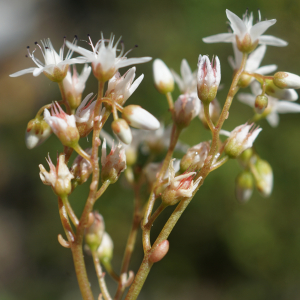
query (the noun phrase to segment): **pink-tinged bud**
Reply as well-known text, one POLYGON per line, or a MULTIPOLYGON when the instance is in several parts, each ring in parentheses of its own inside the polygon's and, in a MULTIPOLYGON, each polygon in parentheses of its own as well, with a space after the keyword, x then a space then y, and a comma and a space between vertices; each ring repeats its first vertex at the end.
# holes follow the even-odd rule
POLYGON ((197 116, 200 110, 201 103, 199 99, 198 98, 196 93, 191 93, 189 94, 185 93, 187 94, 180 95, 176 101, 174 105, 175 118, 174 120, 175 122, 178 126, 183 128, 188 126, 193 119, 197 116))
POLYGON ((236 197, 239 202, 243 203, 247 202, 250 198, 252 194, 253 190, 254 181, 251 172, 245 170, 239 174, 236 179, 236 187, 235 191, 236 197))
POLYGON ((63 85, 66 97, 66 99, 68 102, 71 109, 75 109, 80 105, 82 97, 82 92, 84 91, 86 82, 91 72, 91 67, 89 67, 86 63, 79 77, 75 65, 73 65, 73 74, 72 76, 71 71, 70 67, 66 76, 63 80, 63 85))
POLYGON ((117 146, 112 145, 111 151, 107 156, 106 151, 106 139, 103 140, 102 151, 101 161, 102 167, 101 176, 103 181, 109 180, 111 183, 115 183, 119 177, 121 172, 123 172, 126 168, 126 156, 125 151, 122 145, 120 144, 117 146))
POLYGON ((255 127, 253 124, 248 125, 247 122, 246 124, 236 127, 230 134, 224 149, 225 154, 229 156, 230 158, 234 158, 238 157, 241 153, 247 149, 252 147, 254 141, 262 129, 262 128, 255 127))
POLYGON ((187 153, 185 154, 181 160, 180 165, 181 171, 183 172, 189 169, 198 170, 202 168, 207 157, 208 153, 210 149, 210 143, 208 142, 203 142, 201 143, 196 145, 188 149, 187 153))
POLYGON ((256 187, 259 192, 264 196, 266 197, 270 196, 271 193, 273 188, 273 173, 272 168, 269 163, 265 160, 258 158, 255 163, 254 166, 253 174, 256 182, 256 187))
MULTIPOLYGON (((217 99, 215 98, 209 105, 209 110, 210 118, 215 125, 218 120, 221 112, 221 108, 219 103, 217 99)), ((209 127, 207 123, 204 111, 204 107, 205 106, 201 105, 200 114, 199 112, 199 117, 203 124, 206 129, 209 129, 209 127)))
POLYGON ((158 91, 163 94, 167 94, 168 92, 172 92, 174 89, 174 80, 173 76, 171 72, 164 62, 160 59, 155 59, 153 65, 153 70, 154 80, 155 86, 158 91))
POLYGON ((97 250, 97 255, 102 263, 104 262, 102 261, 108 262, 106 261, 111 261, 111 260, 113 256, 113 251, 114 245, 112 240, 110 236, 107 232, 104 232, 104 233, 101 244, 97 250))
MULTIPOLYGON (((94 93, 89 93, 84 99, 78 108, 75 115, 76 123, 77 128, 81 137, 85 137, 86 136, 90 133, 93 128, 94 122, 94 111, 96 103, 96 101, 93 102, 94 98, 91 98, 93 94, 94 93)), ((100 108, 100 122, 105 112, 105 108, 102 109, 102 105, 100 108)))
POLYGON ((221 78, 220 62, 218 57, 213 58, 211 63, 207 55, 201 56, 200 54, 198 62, 197 85, 198 96, 201 101, 205 103, 209 103, 215 99, 216 97, 221 78))
POLYGON ((80 137, 78 130, 76 126, 75 115, 69 115, 65 113, 56 101, 51 107, 51 114, 46 108, 44 111, 44 120, 48 123, 52 130, 57 136, 60 140, 64 146, 73 147, 77 145, 80 137))
POLYGON ((155 263, 159 261, 164 258, 167 253, 168 253, 169 249, 169 242, 168 240, 164 240, 159 244, 157 246, 152 253, 149 259, 152 263, 155 263))
POLYGON ((268 105, 268 97, 265 95, 258 95, 255 100, 255 110, 257 114, 262 114, 267 107, 268 105))
POLYGON ((274 84, 279 88, 283 89, 290 88, 295 89, 299 89, 300 87, 300 77, 297 75, 287 72, 276 72, 273 79, 274 84))
MULTIPOLYGON (((70 170, 74 177, 74 179, 72 182, 72 184, 74 180, 74 186, 82 184, 87 181, 92 172, 92 167, 91 163, 80 155, 78 155, 75 159, 71 168, 71 170, 70 170)), ((86 149, 85 152, 90 155, 92 154, 92 148, 88 148, 90 149, 86 149)))
POLYGON ((168 172, 169 172, 168 185, 162 194, 161 199, 162 197, 162 202, 166 205, 174 205, 178 203, 182 199, 185 197, 192 197, 193 193, 198 186, 202 177, 199 177, 195 182, 193 180, 197 172, 186 172, 181 175, 175 177, 175 171, 173 165, 174 158, 170 162, 168 172))
POLYGON ((40 171, 40 177, 42 181, 45 185, 51 185, 54 191, 58 196, 63 197, 67 195, 71 192, 71 181, 74 177, 70 172, 66 164, 65 163, 65 156, 66 155, 62 154, 58 156, 56 168, 50 158, 48 154, 48 159, 46 159, 47 162, 50 168, 50 172, 47 172, 45 168, 44 168, 42 164, 39 165, 40 171))
POLYGON ((28 149, 32 149, 37 146, 41 144, 51 136, 52 131, 49 125, 44 121, 42 117, 37 117, 37 118, 30 120, 27 126, 27 128, 25 134, 25 142, 28 149))
POLYGON ((91 251, 96 251, 99 247, 100 246, 104 236, 105 230, 105 224, 102 215, 97 212, 93 212, 93 222, 85 231, 85 241, 91 251))
POLYGON ((123 108, 122 116, 127 122, 130 126, 140 129, 149 130, 157 130, 160 126, 160 124, 158 120, 151 114, 140 106, 136 105, 129 105, 129 106, 123 108))
POLYGON ((128 145, 132 142, 132 134, 127 122, 123 119, 117 119, 112 122, 111 127, 113 131, 122 142, 128 145))

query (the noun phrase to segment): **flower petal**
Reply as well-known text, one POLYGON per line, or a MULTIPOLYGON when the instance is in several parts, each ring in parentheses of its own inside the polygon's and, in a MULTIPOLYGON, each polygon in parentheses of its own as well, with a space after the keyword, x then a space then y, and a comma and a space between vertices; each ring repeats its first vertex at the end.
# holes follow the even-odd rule
POLYGON ((300 111, 300 104, 296 103, 294 103, 287 101, 278 101, 277 105, 276 106, 276 111, 279 113, 299 113, 300 111))
POLYGON ((25 69, 14 73, 8 76, 13 77, 17 77, 25 74, 32 73, 33 73, 35 69, 38 69, 36 68, 27 68, 29 69, 25 69))
POLYGON ((88 61, 91 61, 95 59, 95 54, 93 52, 79 46, 73 45, 75 44, 68 42, 70 41, 66 41, 66 43, 67 47, 76 52, 82 55, 88 59, 88 61))
POLYGON ((273 20, 268 20, 259 22, 254 25, 250 30, 250 34, 253 41, 257 40, 268 28, 276 23, 276 19, 271 19, 273 20))
POLYGON ((239 93, 237 96, 238 100, 243 103, 250 106, 250 107, 254 107, 256 97, 254 95, 247 93, 239 93))
POLYGON ((263 45, 259 47, 249 55, 249 57, 247 61, 245 69, 249 72, 253 72, 257 73, 256 71, 261 63, 266 51, 266 47, 267 46, 263 45))
POLYGON ((280 47, 287 46, 288 44, 287 42, 279 38, 269 35, 264 35, 259 37, 259 44, 262 44, 276 46, 280 47))
POLYGON ((270 65, 269 65, 261 67, 257 69, 256 69, 255 73, 257 73, 263 75, 267 74, 272 73, 277 70, 278 66, 274 64, 270 65))
POLYGON ((247 32, 247 29, 245 23, 235 14, 227 9, 226 8, 226 13, 228 20, 229 18, 231 28, 233 29, 234 33, 235 34, 241 37, 247 32))
POLYGON ((143 57, 139 58, 131 58, 124 60, 121 61, 116 64, 116 67, 117 69, 129 66, 129 65, 145 63, 150 61, 151 59, 152 61, 152 57, 143 57))
POLYGON ((234 42, 235 40, 235 35, 232 33, 220 33, 222 34, 218 34, 203 38, 203 42, 208 43, 226 42, 228 43, 230 42, 234 42))
POLYGON ((268 114, 266 118, 269 123, 272 127, 277 127, 279 123, 279 116, 276 112, 272 112, 274 113, 270 113, 269 116, 268 114))
POLYGON ((33 72, 33 76, 35 76, 35 77, 40 75, 44 70, 44 68, 35 68, 33 72))

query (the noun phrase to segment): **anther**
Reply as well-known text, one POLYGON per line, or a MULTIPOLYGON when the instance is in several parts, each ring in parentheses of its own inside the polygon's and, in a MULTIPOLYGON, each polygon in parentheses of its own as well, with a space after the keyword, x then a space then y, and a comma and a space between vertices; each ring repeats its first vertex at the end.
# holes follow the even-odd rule
POLYGON ((31 46, 27 46, 27 49, 31 48, 29 47, 31 46))
POLYGON ((39 43, 37 41, 33 44, 37 45, 39 43))

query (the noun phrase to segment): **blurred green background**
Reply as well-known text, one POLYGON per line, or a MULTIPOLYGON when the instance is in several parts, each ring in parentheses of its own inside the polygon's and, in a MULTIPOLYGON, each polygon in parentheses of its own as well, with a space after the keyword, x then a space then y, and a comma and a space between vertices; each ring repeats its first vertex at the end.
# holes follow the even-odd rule
MULTIPOLYGON (((225 11, 226 7, 241 17, 247 7, 252 11, 261 10, 263 19, 277 18, 277 24, 268 30, 267 34, 272 34, 288 41, 290 46, 283 48, 268 47, 267 54, 261 65, 276 63, 280 69, 300 74, 299 48, 300 4, 298 0, 249 1, 221 0, 200 1, 194 0, 136 1, 102 1, 80 0, 59 1, 33 0, 1 0, 0 5, 0 142, 0 300, 30 299, 57 300, 81 299, 74 272, 70 251, 63 248, 57 243, 57 235, 63 231, 59 219, 56 199, 50 188, 42 184, 39 178, 38 164, 46 164, 45 157, 49 151, 53 159, 61 147, 55 135, 39 147, 30 151, 25 148, 24 135, 27 122, 34 117, 40 106, 60 98, 58 86, 41 75, 35 79, 31 74, 9 79, 8 74, 33 66, 33 62, 25 57, 27 44, 33 48, 35 40, 50 37, 56 49, 61 46, 63 35, 71 38, 76 34, 83 40, 89 32, 95 43, 100 36, 101 30, 107 38, 112 31, 117 37, 122 35, 126 49, 139 45, 128 57, 150 56, 162 59, 178 73, 181 61, 185 57, 195 71, 199 54, 218 55, 222 65, 222 83, 226 86, 218 95, 219 102, 223 103, 232 77, 232 72, 227 62, 227 57, 233 54, 231 44, 203 44, 202 37, 227 31, 225 11)), ((256 191, 249 202, 243 206, 234 199, 234 180, 240 169, 236 161, 231 161, 209 176, 170 236, 170 251, 162 261, 153 267, 139 299, 144 300, 156 299, 257 300, 300 300, 300 196, 299 149, 300 115, 282 115, 279 128, 273 129, 264 121, 260 123, 264 129, 255 144, 262 158, 267 159, 274 169, 274 189, 271 197, 264 199, 256 191)), ((118 189, 123 184, 121 179, 115 186, 111 186, 103 198, 95 205, 106 219, 106 228, 113 238, 115 246, 113 263, 115 270, 119 269, 132 215, 133 193, 129 190, 118 189)), ((159 118, 164 117, 167 107, 166 99, 154 89, 152 75, 152 64, 137 65, 137 75, 145 74, 144 81, 128 102, 141 105, 159 118)), ((225 122, 224 129, 230 130, 246 121, 252 114, 251 109, 236 101, 231 109, 229 120, 225 122)), ((210 138, 199 119, 195 119, 188 130, 182 134, 182 140, 191 145, 210 138)), ((71 199, 76 211, 80 213, 87 195, 87 186, 78 187, 71 199)), ((141 237, 138 242, 132 261, 131 269, 136 271, 142 259, 141 237)), ((86 256, 92 287, 97 294, 98 290, 91 259, 86 256)), ((158 233, 172 209, 168 209, 154 226, 152 237, 158 233)), ((84 94, 96 91, 96 80, 91 76, 84 94)), ((116 284, 108 278, 108 285, 113 291, 116 284)), ((176 89, 174 98, 180 93, 176 89)))

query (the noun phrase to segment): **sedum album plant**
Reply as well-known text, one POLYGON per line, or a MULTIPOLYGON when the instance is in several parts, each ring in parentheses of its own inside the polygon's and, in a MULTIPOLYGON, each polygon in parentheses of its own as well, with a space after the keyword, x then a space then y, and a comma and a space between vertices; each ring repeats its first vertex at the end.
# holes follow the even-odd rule
POLYGON ((116 43, 112 34, 109 40, 103 37, 94 45, 89 35, 90 50, 77 45, 77 36, 72 43, 65 41, 58 54, 49 39, 36 44, 40 49, 44 58, 44 64, 33 55, 35 51, 27 54, 37 66, 9 75, 13 78, 31 72, 35 77, 42 73, 49 79, 57 83, 61 92, 61 100, 43 106, 28 124, 26 132, 26 145, 30 149, 42 144, 51 134, 55 134, 64 147, 54 163, 48 156, 49 171, 43 165, 39 165, 41 180, 45 185, 49 185, 57 196, 60 216, 65 235, 59 235, 58 240, 61 245, 71 250, 79 286, 83 299, 94 300, 86 270, 83 249, 92 256, 100 288, 98 299, 122 299, 127 289, 126 300, 132 300, 137 298, 153 264, 158 262, 167 254, 169 247, 168 237, 182 214, 210 173, 223 165, 230 159, 237 159, 242 169, 236 180, 236 197, 241 202, 248 201, 255 186, 264 197, 272 193, 273 175, 271 165, 259 155, 252 145, 263 130, 254 123, 264 118, 275 128, 279 121, 278 113, 300 113, 300 105, 293 102, 299 98, 295 90, 300 88, 300 77, 287 72, 278 72, 273 75, 266 75, 278 69, 276 65, 260 66, 266 51, 266 45, 285 47, 287 42, 264 33, 276 20, 261 21, 261 15, 258 11, 258 21, 253 25, 253 14, 246 12, 242 19, 230 11, 226 10, 232 32, 214 35, 203 39, 206 43, 226 42, 232 44, 235 56, 228 59, 234 71, 233 79, 223 106, 216 99, 221 79, 221 64, 218 56, 199 55, 197 71, 193 72, 184 58, 181 64, 180 75, 169 69, 161 59, 155 59, 153 65, 154 84, 158 91, 166 97, 172 122, 166 126, 150 113, 138 105, 126 105, 127 100, 142 82, 144 75, 136 76, 136 64, 150 62, 150 57, 128 58, 120 38, 116 43), (111 264, 113 257, 113 241, 106 231, 103 217, 93 210, 96 202, 118 179, 123 175, 134 192, 134 215, 120 271, 115 273, 111 264), (197 116, 211 133, 211 139, 189 147, 179 142, 180 134, 197 116), (252 107, 254 111, 253 117, 230 131, 223 130, 233 100, 236 95, 238 100, 252 107), (90 177, 89 191, 81 217, 74 213, 69 198, 78 185, 85 184, 90 177), (141 228, 144 258, 136 275, 129 267, 139 227, 141 228), (153 244, 150 240, 152 224, 169 205, 175 207, 153 244), (98 94, 88 93, 82 101, 86 82, 92 72, 98 83, 98 94), (114 295, 106 286, 106 276, 110 276, 119 284, 114 295), (90 148, 84 149, 80 146, 81 140, 91 134, 90 148), (112 116, 111 129, 115 136, 115 141, 103 128, 112 116), (176 82, 181 94, 174 103, 172 95, 176 82), (175 149, 183 154, 181 160, 174 160, 173 155, 175 149), (253 93, 238 93, 240 89, 250 87, 253 93), (81 74, 77 72, 75 64, 84 64, 81 74), (71 163, 70 158, 75 151, 78 155, 71 163), (119 70, 130 66, 128 70, 120 74, 119 70), (70 49, 64 58, 65 45, 70 49), (72 58, 74 52, 81 56, 72 58), (165 156, 161 162, 163 152, 165 156))

